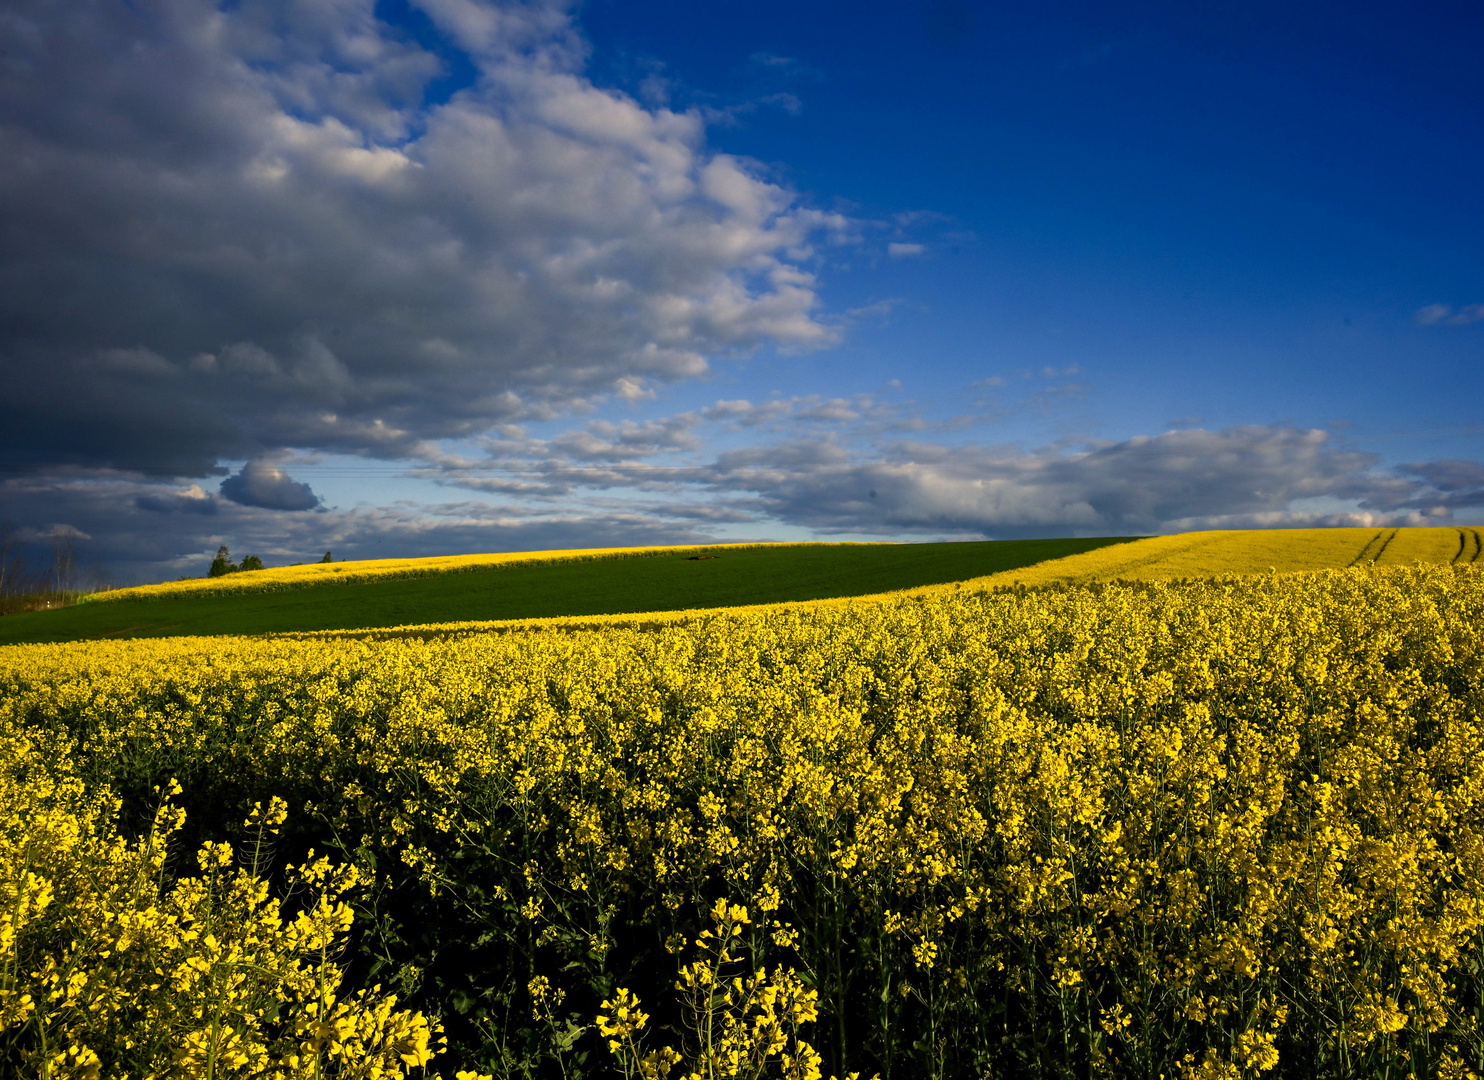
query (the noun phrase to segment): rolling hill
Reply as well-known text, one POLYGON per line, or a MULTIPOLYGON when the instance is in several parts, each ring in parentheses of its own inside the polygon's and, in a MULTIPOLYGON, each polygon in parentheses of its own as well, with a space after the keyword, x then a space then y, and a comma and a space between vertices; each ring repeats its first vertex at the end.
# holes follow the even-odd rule
POLYGON ((1166 536, 915 544, 760 544, 542 552, 313 564, 119 590, 101 594, 76 607, 0 618, 0 645, 104 638, 374 631, 393 629, 420 634, 514 627, 548 621, 578 625, 632 620, 631 616, 655 614, 670 622, 684 612, 788 603, 872 599, 952 588, 987 588, 1204 577, 1228 573, 1305 572, 1365 565, 1484 564, 1484 529, 1452 527, 1207 531, 1166 536))
POLYGON ((1287 530, 1241 530, 1194 532, 1141 539, 1127 544, 1094 550, 992 574, 971 583, 976 586, 1025 585, 1121 580, 1149 580, 1269 572, 1289 573, 1371 565, 1409 565, 1416 562, 1484 565, 1480 552, 1484 529, 1451 527, 1447 528, 1334 528, 1287 530))
POLYGON ((928 544, 786 544, 601 550, 315 564, 113 591, 71 608, 11 615, 0 619, 0 644, 115 638, 348 630, 436 623, 478 622, 742 606, 881 593, 978 577, 1127 542, 1128 537, 928 544))

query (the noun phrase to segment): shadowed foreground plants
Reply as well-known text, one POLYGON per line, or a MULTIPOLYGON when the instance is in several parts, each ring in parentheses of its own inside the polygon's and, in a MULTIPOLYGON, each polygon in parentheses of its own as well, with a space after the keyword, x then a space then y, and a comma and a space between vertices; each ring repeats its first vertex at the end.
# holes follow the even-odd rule
POLYGON ((285 819, 282 801, 255 807, 246 825, 254 837, 248 856, 239 862, 229 844, 206 842, 196 855, 196 875, 170 880, 169 848, 186 815, 168 799, 181 793, 175 784, 163 793, 150 828, 136 843, 120 839, 113 825, 119 804, 104 793, 89 794, 62 769, 32 771, 33 745, 9 737, 0 743, 0 1054, 8 1074, 47 1077, 153 1076, 158 1077, 403 1077, 427 1064, 437 1049, 438 1026, 417 1013, 396 1009, 396 998, 375 988, 343 994, 336 954, 353 917, 345 896, 359 883, 356 870, 318 858, 287 870, 299 900, 290 918, 259 873, 268 841, 285 819))

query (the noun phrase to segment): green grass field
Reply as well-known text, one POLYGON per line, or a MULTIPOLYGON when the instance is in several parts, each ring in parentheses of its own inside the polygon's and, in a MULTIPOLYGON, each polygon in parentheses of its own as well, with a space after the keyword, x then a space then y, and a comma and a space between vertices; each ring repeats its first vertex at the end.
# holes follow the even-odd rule
POLYGON ((368 628, 447 622, 613 614, 735 606, 862 595, 975 578, 1126 541, 1131 537, 928 544, 780 545, 710 549, 717 557, 693 561, 686 553, 637 551, 608 558, 540 563, 441 573, 427 577, 321 584, 289 590, 216 595, 167 594, 154 598, 118 599, 0 618, 0 644, 187 635, 225 635, 368 628))

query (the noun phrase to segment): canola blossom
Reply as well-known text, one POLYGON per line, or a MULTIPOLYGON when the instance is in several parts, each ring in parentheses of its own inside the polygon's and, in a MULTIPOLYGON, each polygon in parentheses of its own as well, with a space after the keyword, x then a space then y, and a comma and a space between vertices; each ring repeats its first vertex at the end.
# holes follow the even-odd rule
POLYGON ((865 1076, 1465 1077, 1484 1072, 1484 570, 1472 565, 1367 566, 1328 572, 939 593, 877 602, 698 617, 669 625, 351 638, 180 639, 0 649, 0 728, 6 801, 0 906, 0 1048, 8 1068, 55 1076, 205 1075, 194 1062, 212 1054, 216 1075, 412 1075, 690 1078, 865 1076))
POLYGON ((12 733, 0 737, 0 948, 0 1035, 7 1075, 50 1077, 270 1077, 276 1080, 310 1080, 327 1075, 395 1079, 428 1062, 437 1050, 438 1025, 404 1009, 378 986, 345 995, 335 949, 354 918, 343 896, 359 883, 356 869, 312 856, 288 872, 302 899, 291 919, 258 872, 265 850, 287 815, 281 799, 256 804, 242 826, 251 838, 244 865, 228 843, 203 843, 192 875, 169 875, 171 844, 186 816, 171 800, 182 792, 176 783, 154 793, 159 803, 145 834, 132 842, 116 833, 117 799, 85 789, 53 752, 12 733))

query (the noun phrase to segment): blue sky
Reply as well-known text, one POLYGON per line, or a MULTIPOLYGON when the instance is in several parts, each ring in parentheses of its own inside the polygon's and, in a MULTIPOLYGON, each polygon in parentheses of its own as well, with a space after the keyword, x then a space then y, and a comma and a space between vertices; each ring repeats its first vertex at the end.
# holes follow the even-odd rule
MULTIPOLYGON (((1469 334, 1416 324, 1414 313, 1430 303, 1474 303, 1484 292, 1484 216, 1477 208, 1484 177, 1484 71, 1474 50, 1482 15, 1465 5, 1397 6, 1190 5, 626 4, 608 0, 585 8, 597 76, 641 95, 646 75, 672 79, 680 103, 721 109, 790 94, 798 111, 764 106, 712 131, 717 146, 762 160, 815 199, 885 223, 915 212, 924 220, 892 231, 928 249, 920 259, 845 258, 850 270, 829 275, 821 296, 838 310, 898 299, 890 324, 858 333, 831 358, 863 378, 902 377, 916 394, 953 394, 964 378, 1076 363, 1096 390, 1068 429, 1119 438, 1195 415, 1210 424, 1351 422, 1407 454, 1468 450, 1442 433, 1475 421, 1482 327, 1469 334)), ((1028 416, 1023 437, 1047 433, 1028 416)))
POLYGON ((1149 533, 1195 528, 1476 523, 1484 519, 1484 214, 1484 79, 1476 54, 1484 13, 1462 5, 1000 5, 985 3, 496 3, 480 0, 21 1, 0 17, 0 154, 24 164, 0 181, 0 433, 0 526, 33 548, 68 537, 123 580, 189 574, 222 543, 286 563, 331 549, 350 557, 724 539, 924 539, 1149 533))

